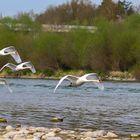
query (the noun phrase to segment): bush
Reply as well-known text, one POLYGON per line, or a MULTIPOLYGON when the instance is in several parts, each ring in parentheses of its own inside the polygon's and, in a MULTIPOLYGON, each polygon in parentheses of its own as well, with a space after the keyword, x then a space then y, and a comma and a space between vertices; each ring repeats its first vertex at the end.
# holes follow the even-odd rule
POLYGON ((132 70, 132 73, 137 80, 140 80, 140 64, 138 64, 134 66, 132 70))

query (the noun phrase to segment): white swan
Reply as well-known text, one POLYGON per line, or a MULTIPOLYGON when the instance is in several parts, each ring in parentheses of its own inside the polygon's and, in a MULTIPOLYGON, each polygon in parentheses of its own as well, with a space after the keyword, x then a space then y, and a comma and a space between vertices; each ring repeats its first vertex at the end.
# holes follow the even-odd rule
POLYGON ((13 92, 11 88, 10 89, 9 85, 6 80, 2 79, 0 79, 0 85, 4 85, 9 91, 9 92, 13 92))
POLYGON ((0 55, 11 55, 17 63, 21 63, 22 62, 20 57, 17 51, 14 46, 11 46, 4 48, 1 50, 0 51, 0 55))
POLYGON ((1 71, 6 67, 7 67, 13 70, 13 71, 17 71, 26 69, 30 69, 34 74, 36 71, 32 63, 29 61, 30 62, 25 62, 18 65, 17 65, 10 63, 5 64, 0 70, 1 71))
POLYGON ((97 75, 96 73, 88 73, 90 74, 86 74, 80 77, 75 76, 71 75, 67 75, 61 78, 57 85, 56 86, 54 90, 54 93, 58 87, 63 81, 64 80, 66 79, 70 81, 71 82, 70 86, 79 86, 85 83, 93 83, 97 85, 99 89, 100 88, 102 90, 104 90, 104 87, 97 75))

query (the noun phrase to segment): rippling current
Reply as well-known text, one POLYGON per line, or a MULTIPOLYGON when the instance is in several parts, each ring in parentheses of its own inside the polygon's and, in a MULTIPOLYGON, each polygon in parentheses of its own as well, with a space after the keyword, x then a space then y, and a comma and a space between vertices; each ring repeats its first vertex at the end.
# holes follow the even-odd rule
POLYGON ((12 125, 19 124, 36 126, 53 127, 58 127, 67 129, 71 129, 78 128, 82 130, 93 129, 100 129, 111 130, 116 132, 121 135, 126 135, 132 133, 140 133, 140 83, 118 82, 104 82, 105 90, 101 91, 94 85, 90 84, 86 84, 79 87, 67 87, 68 83, 66 80, 56 91, 56 93, 53 93, 53 90, 57 84, 58 80, 42 80, 20 79, 7 79, 14 93, 9 93, 7 89, 4 86, 0 85, 0 117, 6 118, 8 120, 8 124, 12 125), (64 117, 64 121, 57 123, 51 122, 50 119, 55 116, 64 117))

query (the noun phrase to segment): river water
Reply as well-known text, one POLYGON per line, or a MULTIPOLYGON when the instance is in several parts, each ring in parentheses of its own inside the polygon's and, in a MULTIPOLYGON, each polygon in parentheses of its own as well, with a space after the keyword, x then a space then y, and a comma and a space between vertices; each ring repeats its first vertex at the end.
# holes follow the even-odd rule
POLYGON ((68 82, 64 81, 56 91, 54 94, 53 91, 58 81, 59 80, 42 80, 20 79, 7 79, 14 93, 9 93, 7 89, 4 86, 0 85, 0 117, 6 118, 8 120, 8 124, 12 125, 19 124, 35 126, 54 127, 58 127, 66 129, 71 129, 78 128, 81 130, 87 130, 94 129, 92 130, 101 129, 116 131, 115 132, 120 135, 127 135, 133 133, 140 133, 140 83, 120 82, 104 82, 105 90, 103 91, 99 90, 95 85, 90 84, 86 84, 79 87, 67 87, 68 82), (54 117, 64 117, 64 122, 54 123, 49 120, 54 117))

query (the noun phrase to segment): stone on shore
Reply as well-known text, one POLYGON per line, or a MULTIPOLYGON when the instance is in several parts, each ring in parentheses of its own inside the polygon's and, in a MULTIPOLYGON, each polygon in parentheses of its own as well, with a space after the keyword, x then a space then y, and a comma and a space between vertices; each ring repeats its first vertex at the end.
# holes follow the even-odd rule
POLYGON ((14 128, 13 127, 8 125, 9 126, 6 126, 5 130, 8 131, 12 131, 14 128))
POLYGON ((28 126, 30 127, 25 126, 15 127, 15 128, 9 125, 7 126, 1 130, 0 135, 0 140, 106 140, 111 139, 115 140, 117 137, 117 140, 119 140, 117 135, 115 133, 106 131, 105 130, 87 131, 83 131, 85 132, 70 130, 66 130, 59 128, 50 128, 40 127, 36 127, 28 126))
POLYGON ((3 118, 0 118, 0 123, 7 123, 7 120, 3 118))

